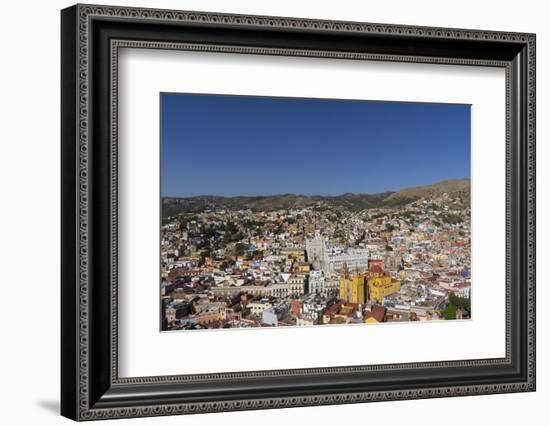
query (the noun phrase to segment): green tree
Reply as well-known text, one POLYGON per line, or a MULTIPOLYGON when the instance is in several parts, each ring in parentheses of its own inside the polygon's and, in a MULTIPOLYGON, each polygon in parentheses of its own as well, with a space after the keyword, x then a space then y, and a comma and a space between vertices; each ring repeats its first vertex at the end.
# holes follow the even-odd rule
POLYGON ((452 292, 449 298, 449 302, 457 307, 466 310, 469 314, 471 311, 471 304, 470 299, 466 298, 462 298, 457 296, 453 293, 452 292))
POLYGON ((446 320, 452 320, 456 319, 456 313, 457 307, 453 304, 449 304, 441 313, 446 320))

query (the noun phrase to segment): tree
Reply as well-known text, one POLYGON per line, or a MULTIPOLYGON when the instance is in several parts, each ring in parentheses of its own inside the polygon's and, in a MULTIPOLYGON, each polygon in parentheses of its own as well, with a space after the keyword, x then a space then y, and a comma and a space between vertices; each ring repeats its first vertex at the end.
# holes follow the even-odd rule
POLYGON ((279 224, 275 230, 274 231, 275 234, 278 235, 284 233, 285 228, 284 228, 283 224, 279 224))
POLYGON ((457 296, 453 293, 452 292, 449 298, 449 302, 457 307, 466 310, 469 314, 471 311, 471 304, 470 299, 466 298, 462 298, 458 296, 457 296))
POLYGON ((445 319, 446 320, 452 320, 456 319, 456 313, 457 307, 453 304, 449 304, 441 313, 445 319))
POLYGON ((452 292, 449 297, 449 303, 445 309, 441 312, 444 318, 448 320, 456 319, 456 313, 457 309, 461 309, 466 310, 470 315, 471 309, 470 299, 457 296, 452 292))

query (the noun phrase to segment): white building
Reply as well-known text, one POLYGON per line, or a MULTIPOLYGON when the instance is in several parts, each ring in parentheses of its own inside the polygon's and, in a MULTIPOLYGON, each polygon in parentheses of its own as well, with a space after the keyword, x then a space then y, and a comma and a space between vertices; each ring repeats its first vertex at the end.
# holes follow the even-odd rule
POLYGON ((300 296, 305 293, 306 275, 299 273, 292 274, 288 280, 289 290, 289 296, 300 296))
POLYGON ((346 264, 349 271, 356 271, 354 270, 364 271, 368 270, 369 250, 367 249, 348 249, 346 252, 339 254, 328 256, 328 273, 339 273, 343 268, 344 264, 346 264))
POLYGON ((326 279, 325 277, 324 290, 323 295, 330 297, 338 294, 339 292, 339 281, 338 279, 333 277, 331 278, 327 277, 326 279))
POLYGON ((307 261, 312 264, 315 270, 323 270, 326 268, 327 254, 327 245, 326 238, 324 237, 317 231, 312 239, 306 238, 306 247, 307 261))
POLYGON ((310 239, 306 239, 306 251, 308 262, 312 264, 314 269, 323 271, 325 274, 334 273, 339 273, 342 269, 345 263, 350 271, 357 270, 368 270, 369 249, 363 248, 352 248, 345 250, 336 246, 329 246, 327 239, 316 232, 315 236, 310 239))
POLYGON ((267 309, 262 312, 262 323, 269 325, 277 326, 280 320, 285 317, 288 313, 290 309, 290 304, 284 303, 267 309))
POLYGON ((315 313, 312 313, 308 314, 301 314, 296 320, 296 325, 299 326, 309 326, 314 325, 319 323, 319 316, 315 313))
POLYGON ((323 272, 319 270, 313 270, 315 271, 310 271, 308 279, 308 293, 313 294, 323 294, 325 285, 325 280, 323 272))
POLYGON ((262 314, 264 310, 271 308, 273 306, 269 301, 265 300, 259 300, 261 301, 257 301, 251 302, 247 304, 247 308, 249 308, 252 314, 256 315, 260 315, 262 314))
POLYGON ((469 299, 470 297, 470 292, 471 288, 470 284, 464 283, 458 284, 460 285, 455 286, 454 293, 459 297, 469 299))

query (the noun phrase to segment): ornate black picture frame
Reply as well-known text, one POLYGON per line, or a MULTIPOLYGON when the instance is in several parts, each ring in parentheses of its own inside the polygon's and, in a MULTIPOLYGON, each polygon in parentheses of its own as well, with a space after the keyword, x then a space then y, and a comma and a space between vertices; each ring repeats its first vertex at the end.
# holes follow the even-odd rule
POLYGON ((61 300, 62 339, 61 414, 75 420, 86 420, 270 408, 529 391, 535 391, 535 34, 517 33, 254 16, 83 5, 76 5, 61 12, 62 86, 62 177, 62 267, 61 300), (179 376, 119 378, 118 364, 117 289, 117 51, 122 47, 189 50, 350 59, 501 67, 506 70, 507 146, 506 182, 506 354, 505 358, 404 364, 261 371, 179 376))

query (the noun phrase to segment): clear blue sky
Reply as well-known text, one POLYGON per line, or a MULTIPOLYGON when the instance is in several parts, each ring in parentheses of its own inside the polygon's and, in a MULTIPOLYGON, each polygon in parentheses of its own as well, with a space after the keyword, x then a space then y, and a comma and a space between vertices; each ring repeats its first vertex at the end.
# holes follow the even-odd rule
POLYGON ((290 98, 171 94, 163 93, 161 97, 161 196, 226 195, 266 195, 288 193, 308 195, 337 195, 348 192, 359 193, 374 193, 433 183, 446 179, 470 177, 470 105, 462 105, 290 98))

